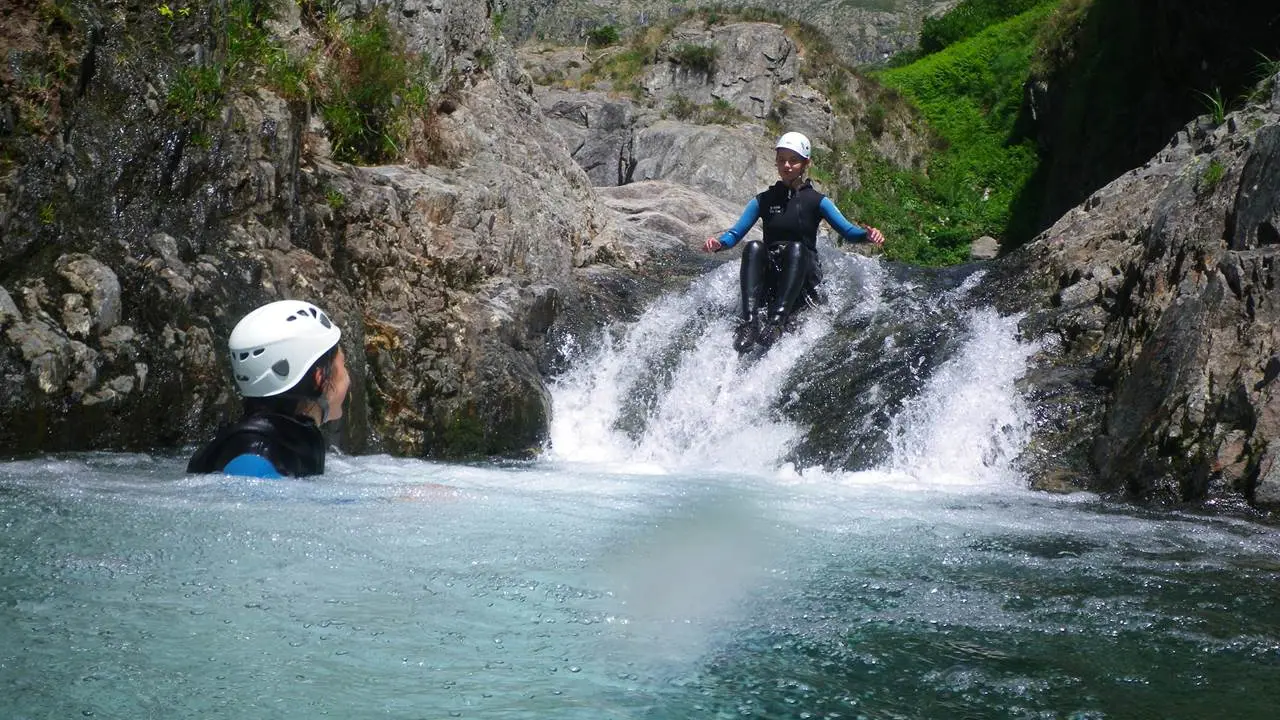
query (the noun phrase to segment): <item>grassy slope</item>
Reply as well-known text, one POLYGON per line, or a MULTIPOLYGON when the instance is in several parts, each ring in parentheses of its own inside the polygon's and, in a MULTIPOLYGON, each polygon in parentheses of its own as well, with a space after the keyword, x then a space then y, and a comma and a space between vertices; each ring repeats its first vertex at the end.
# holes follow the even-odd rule
POLYGON ((853 159, 859 166, 863 187, 855 191, 836 191, 837 200, 855 216, 882 228, 890 239, 886 249, 890 258, 925 264, 947 264, 965 261, 969 242, 982 235, 1002 236, 1009 221, 1012 202, 1034 173, 1039 161, 1033 142, 1017 137, 1016 125, 1038 31, 1057 3, 1050 1, 908 65, 876 72, 873 78, 899 91, 915 104, 938 137, 940 151, 931 161, 927 174, 902 171, 886 163, 865 148, 850 148, 853 159))

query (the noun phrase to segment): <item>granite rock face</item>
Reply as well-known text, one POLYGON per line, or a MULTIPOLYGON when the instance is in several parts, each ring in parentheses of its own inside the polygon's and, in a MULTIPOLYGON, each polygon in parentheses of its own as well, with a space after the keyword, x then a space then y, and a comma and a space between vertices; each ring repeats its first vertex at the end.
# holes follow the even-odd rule
POLYGON ((1264 101, 1230 114, 1218 125, 1204 117, 1186 126, 1152 160, 1114 180, 1069 212, 1034 242, 1009 257, 991 281, 1003 303, 1033 307, 1023 324, 1028 335, 1045 335, 1055 340, 1027 381, 1042 418, 1037 442, 1026 458, 1041 480, 1169 501, 1242 496, 1265 507, 1277 506, 1276 438, 1280 436, 1280 307, 1274 298, 1280 235, 1280 106, 1273 95, 1263 95, 1264 101))
MULTIPOLYGON (((733 4, 739 8, 761 10, 820 28, 840 28, 839 32, 829 32, 833 43, 847 62, 857 64, 880 62, 897 52, 917 47, 923 17, 954 5, 954 0, 896 0, 892 2, 862 2, 843 0, 818 0, 796 5, 779 4, 768 0, 745 0, 733 4)), ((624 37, 669 21, 678 21, 694 10, 723 8, 726 4, 717 0, 689 0, 674 3, 669 0, 623 0, 619 2, 601 3, 590 0, 504 0, 502 31, 516 43, 536 39, 580 44, 591 29, 614 25, 624 37)))
MULTIPOLYGON (((578 275, 596 266, 635 268, 643 258, 623 241, 612 212, 597 200, 589 182, 547 126, 509 47, 492 37, 492 20, 469 2, 382 4, 413 46, 442 68, 433 111, 441 140, 438 163, 362 168, 332 161, 323 122, 268 89, 229 87, 215 117, 197 126, 174 116, 164 100, 174 74, 174 56, 135 38, 160 29, 150 7, 113 15, 104 4, 88 4, 85 28, 96 22, 83 86, 70 103, 64 128, 55 138, 11 133, 2 139, 25 161, 6 182, 0 216, 0 454, 92 448, 149 449, 196 443, 239 412, 226 361, 225 341, 236 320, 261 303, 288 296, 315 301, 340 323, 353 382, 350 406, 334 440, 350 451, 379 450, 444 457, 523 454, 537 447, 545 428, 546 330, 579 302, 578 275)), ((284 16, 272 30, 304 47, 314 43, 296 17, 284 16)), ((345 3, 334 11, 353 15, 370 10, 361 3, 345 3)))
MULTIPOLYGON (((676 25, 656 49, 628 97, 612 90, 610 81, 598 80, 592 90, 570 89, 583 83, 587 71, 625 48, 608 48, 598 51, 525 47, 520 52, 521 63, 535 81, 534 91, 552 128, 562 137, 566 148, 596 186, 622 185, 640 180, 666 180, 687 184, 720 198, 742 202, 777 180, 771 153, 777 127, 806 133, 819 151, 845 147, 857 136, 868 138, 877 153, 902 167, 921 168, 928 143, 919 126, 905 111, 882 112, 876 131, 869 130, 866 110, 873 102, 874 91, 852 74, 842 91, 848 107, 837 113, 833 102, 801 76, 800 48, 782 27, 771 23, 743 22, 707 26, 697 21, 676 25)), ((855 166, 826 167, 846 186, 859 184, 855 166)))

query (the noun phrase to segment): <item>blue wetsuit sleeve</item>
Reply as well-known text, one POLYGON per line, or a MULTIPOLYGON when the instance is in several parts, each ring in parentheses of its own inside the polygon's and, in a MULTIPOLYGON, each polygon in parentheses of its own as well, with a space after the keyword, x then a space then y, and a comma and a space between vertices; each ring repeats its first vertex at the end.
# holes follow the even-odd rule
POLYGON ((722 234, 719 239, 724 248, 731 248, 744 237, 759 218, 759 204, 757 198, 752 198, 746 206, 742 214, 734 226, 722 234))
POLYGON ((819 209, 822 216, 841 237, 849 241, 858 242, 867 240, 868 232, 864 229, 853 224, 845 218, 830 198, 824 197, 820 204, 819 209))
POLYGON ((269 479, 278 479, 284 477, 269 460, 259 455, 253 454, 243 454, 234 458, 224 466, 223 472, 228 475, 269 479))

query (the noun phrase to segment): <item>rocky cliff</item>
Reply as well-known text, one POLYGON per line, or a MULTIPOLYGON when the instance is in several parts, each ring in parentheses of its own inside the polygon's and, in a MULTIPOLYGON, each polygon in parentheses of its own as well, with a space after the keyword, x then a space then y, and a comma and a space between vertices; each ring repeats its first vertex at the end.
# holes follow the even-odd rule
POLYGON ((1044 155, 1041 178, 1026 191, 1038 197, 1032 204, 1043 209, 1039 227, 1043 228, 1118 175, 1148 160, 1192 117, 1235 109, 1280 55, 1280 18, 1273 3, 1166 3, 1159 0, 1094 0, 1067 4, 1087 8, 1075 26, 1064 29, 1061 40, 1044 48, 1046 73, 1029 87, 1028 116, 1033 117, 1044 155))
POLYGON ((1080 486, 1138 497, 1172 501, 1243 497, 1261 506, 1280 507, 1280 339, 1280 307, 1275 300, 1280 254, 1280 79, 1263 82, 1245 108, 1218 118, 1204 116, 1181 128, 1155 157, 1097 190, 1023 250, 1006 259, 992 283, 993 299, 1011 309, 1033 308, 1023 324, 1028 335, 1055 339, 1027 381, 1043 422, 1027 459, 1039 487, 1080 486))
MULTIPOLYGON (((611 186, 646 180, 667 180, 690 185, 719 198, 741 202, 776 180, 771 146, 782 129, 807 133, 820 153, 846 147, 861 137, 879 155, 904 168, 922 167, 929 142, 925 129, 904 103, 882 103, 883 89, 842 68, 813 69, 802 47, 781 27, 772 23, 740 22, 708 25, 702 22, 678 23, 655 45, 644 66, 628 84, 630 93, 620 92, 616 82, 600 70, 626 49, 612 48, 596 51, 540 45, 523 48, 519 57, 535 82, 535 94, 551 126, 596 186, 611 186), (689 61, 690 48, 707 51, 707 59, 696 66, 689 61), (880 107, 876 129, 869 128, 872 104, 880 107)), ((858 170, 852 163, 829 162, 830 155, 819 155, 818 165, 845 186, 858 186, 858 170)))
POLYGON ((917 46, 921 21, 927 14, 940 11, 954 4, 945 0, 815 0, 794 6, 759 0, 742 0, 733 4, 713 0, 627 0, 605 3, 594 0, 503 0, 500 26, 504 33, 518 44, 533 39, 582 44, 589 30, 612 25, 625 37, 645 28, 680 19, 694 10, 705 9, 712 12, 730 6, 735 10, 754 9, 816 27, 838 29, 829 33, 845 60, 855 64, 880 62, 897 52, 917 46))
MULTIPOLYGON (((5 78, 3 145, 6 172, 0 214, 0 453, 89 448, 151 448, 197 441, 237 411, 222 348, 233 323, 256 304, 282 296, 319 302, 341 323, 354 382, 343 447, 448 457, 526 452, 539 444, 548 406, 539 364, 547 361, 546 331, 560 312, 591 318, 593 303, 615 291, 641 303, 645 283, 610 284, 610 268, 630 268, 644 249, 622 243, 621 227, 543 121, 527 80, 507 46, 493 40, 491 15, 468 2, 394 2, 383 7, 434 76, 417 159, 402 165, 358 166, 333 160, 329 132, 308 101, 289 99, 260 80, 272 69, 264 62, 250 82, 232 82, 245 67, 228 64, 218 4, 121 6, 108 2, 33 1, 19 6, 14 18, 37 41, 10 45, 11 71, 5 78), (174 95, 192 78, 211 80, 203 95, 174 95), (26 90, 39 81, 51 85, 44 97, 26 90)), ((290 3, 267 21, 266 4, 244 1, 246 27, 305 49, 321 44, 290 3)), ((331 21, 361 16, 361 4, 336 4, 331 21)))

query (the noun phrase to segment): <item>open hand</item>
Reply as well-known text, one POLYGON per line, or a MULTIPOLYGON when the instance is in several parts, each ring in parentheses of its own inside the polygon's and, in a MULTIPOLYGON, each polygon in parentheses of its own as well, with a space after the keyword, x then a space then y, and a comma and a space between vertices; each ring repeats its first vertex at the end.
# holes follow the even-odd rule
POLYGON ((872 227, 867 227, 867 241, 878 246, 883 245, 885 239, 882 233, 878 228, 872 227))
POLYGON ((703 252, 710 253, 717 252, 723 249, 723 245, 719 239, 715 237, 708 237, 703 244, 703 252))

